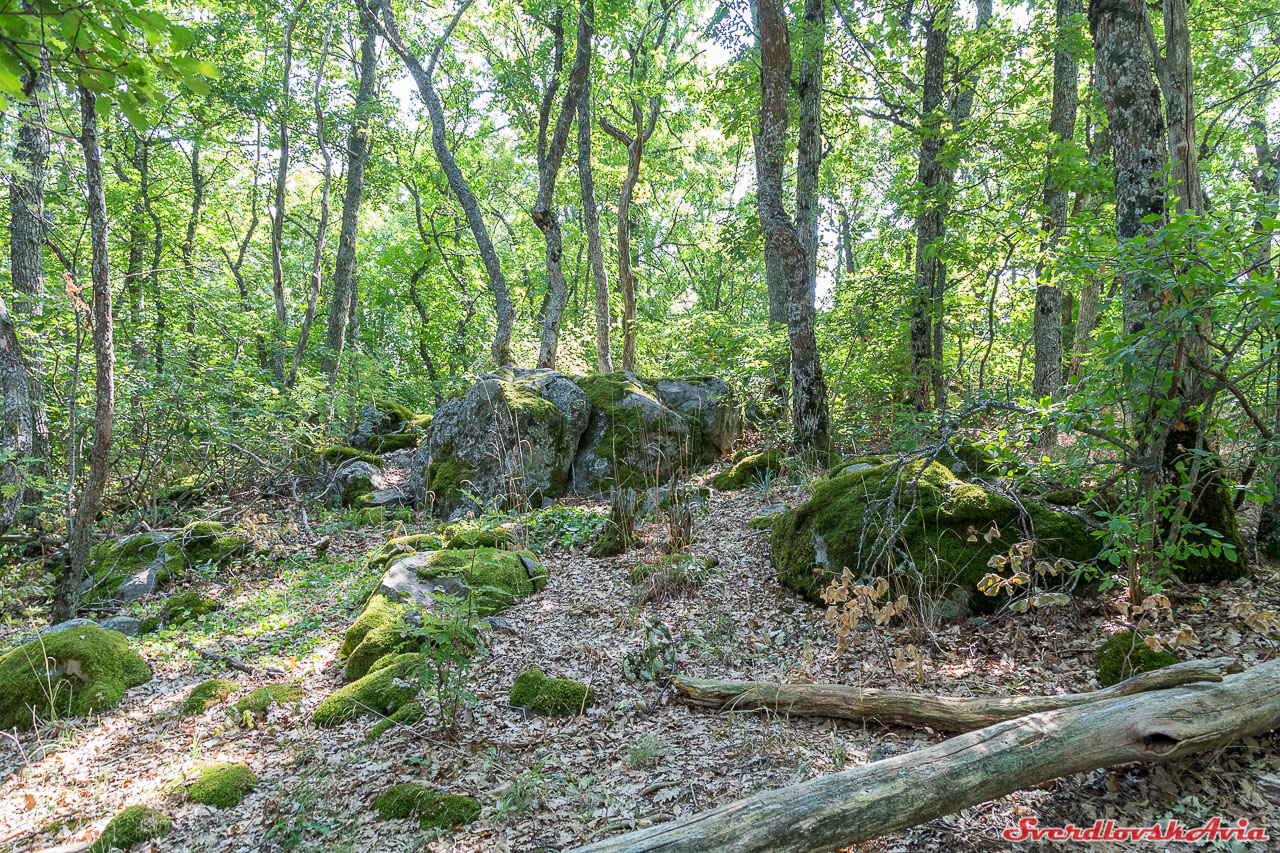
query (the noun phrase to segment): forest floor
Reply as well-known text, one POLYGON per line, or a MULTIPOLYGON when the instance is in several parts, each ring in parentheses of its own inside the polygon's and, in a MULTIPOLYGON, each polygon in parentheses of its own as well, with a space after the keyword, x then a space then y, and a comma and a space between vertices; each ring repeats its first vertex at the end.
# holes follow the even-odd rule
MULTIPOLYGON (((925 627, 907 624, 864 633, 864 642, 840 655, 819 610, 778 585, 766 537, 746 525, 765 506, 804 500, 803 485, 714 494, 697 522, 693 553, 717 560, 703 585, 663 601, 642 601, 628 579, 628 564, 654 556, 652 549, 601 561, 586 556, 586 547, 553 547, 540 553, 551 575, 545 589, 506 610, 467 680, 475 701, 464 710, 454 736, 443 734, 435 717, 364 743, 376 720, 366 716, 329 731, 308 724, 311 709, 343 683, 337 649, 364 593, 377 581, 360 557, 398 529, 316 525, 333 543, 322 555, 307 547, 248 560, 207 579, 202 591, 224 602, 223 610, 204 621, 141 638, 135 645, 152 664, 156 677, 99 719, 73 720, 0 744, 0 851, 76 850, 125 805, 153 804, 173 816, 174 830, 150 849, 170 851, 554 851, 710 808, 758 792, 919 748, 945 736, 929 731, 750 713, 724 714, 684 707, 661 682, 625 680, 621 661, 644 646, 646 620, 664 622, 676 644, 677 672, 721 678, 827 681, 958 695, 1050 694, 1095 689, 1093 653, 1103 638, 1123 625, 1114 594, 1090 597, 1069 606, 925 627), (372 802, 387 786, 404 780, 478 797, 484 810, 474 824, 445 834, 424 833, 413 820, 379 820, 372 802), (533 664, 552 675, 591 683, 597 701, 583 716, 532 717, 506 703, 513 678, 533 664), (197 767, 214 760, 248 762, 260 784, 240 805, 223 811, 183 800, 183 783, 197 767), (300 683, 306 696, 298 705, 274 706, 251 726, 226 711, 244 691, 279 679, 300 683), (193 718, 179 715, 178 705, 196 683, 213 676, 238 680, 243 692, 193 718), (181 641, 239 659, 256 669, 250 677, 200 657, 181 641)), ((1103 770, 1071 776, 854 848, 861 851, 974 851, 1036 848, 1002 841, 1001 831, 1032 815, 1048 826, 1113 818, 1118 825, 1141 826, 1174 818, 1194 826, 1215 815, 1280 826, 1280 742, 1273 734, 1175 764, 1103 770)), ((1188 626, 1199 639, 1187 656, 1234 655, 1248 666, 1275 655, 1275 641, 1246 625, 1242 603, 1280 611, 1280 576, 1265 564, 1247 581, 1218 588, 1182 588, 1160 627, 1173 632, 1188 626)), ((248 519, 263 537, 296 531, 295 515, 282 509, 248 519)), ((10 626, 0 648, 12 646, 21 632, 10 626)))

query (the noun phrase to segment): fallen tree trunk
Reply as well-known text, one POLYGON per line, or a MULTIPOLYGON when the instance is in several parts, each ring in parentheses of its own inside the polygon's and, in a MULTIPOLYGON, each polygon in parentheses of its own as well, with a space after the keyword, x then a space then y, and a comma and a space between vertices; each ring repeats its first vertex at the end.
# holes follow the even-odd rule
POLYGON ((687 704, 730 711, 767 710, 799 716, 815 716, 918 727, 929 727, 939 731, 961 733, 1028 715, 1201 682, 1220 682, 1225 674, 1240 671, 1240 664, 1233 658, 1226 657, 1199 661, 1187 661, 1138 675, 1107 688, 1086 693, 1045 696, 1010 696, 954 697, 830 684, 779 683, 724 681, 676 675, 671 680, 679 698, 687 704))
POLYGON ((1164 762, 1215 748, 1280 727, 1280 659, 1223 679, 1100 701, 1002 722, 910 753, 772 791, 668 823, 591 844, 579 853, 823 853, 891 833, 1066 775, 1135 762, 1164 762))

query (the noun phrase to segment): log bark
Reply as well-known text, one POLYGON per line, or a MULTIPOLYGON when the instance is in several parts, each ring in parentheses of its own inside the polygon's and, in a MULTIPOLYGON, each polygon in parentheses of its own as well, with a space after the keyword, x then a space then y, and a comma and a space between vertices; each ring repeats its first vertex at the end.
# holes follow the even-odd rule
POLYGON ((1042 696, 1008 696, 952 697, 832 684, 796 684, 726 681, 677 675, 671 679, 679 699, 689 705, 731 711, 767 710, 799 716, 813 716, 929 728, 946 732, 963 733, 1019 717, 1205 681, 1221 681, 1226 673, 1240 671, 1238 663, 1230 657, 1188 662, 1137 675, 1114 686, 1086 693, 1042 696))
POLYGON ((1006 721, 918 750, 850 770, 770 791, 694 815, 579 848, 579 853, 822 853, 888 834, 1066 775, 1135 762, 1166 762, 1218 747, 1280 727, 1280 659, 1213 683, 1199 683, 1156 692, 1125 696, 1006 721))

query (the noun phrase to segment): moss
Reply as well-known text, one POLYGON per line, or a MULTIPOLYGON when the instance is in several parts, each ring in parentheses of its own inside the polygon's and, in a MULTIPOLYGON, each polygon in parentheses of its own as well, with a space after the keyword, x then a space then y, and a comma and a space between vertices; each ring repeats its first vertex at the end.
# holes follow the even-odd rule
MULTIPOLYGON (((162 574, 166 580, 171 574, 179 573, 186 565, 219 564, 229 557, 245 550, 248 546, 247 541, 235 535, 227 534, 224 526, 216 522, 200 521, 187 525, 179 538, 166 543, 164 550, 167 556, 165 570, 162 574)), ((163 583, 159 577, 157 583, 163 583)))
POLYGON ((182 704, 180 710, 183 715, 193 715, 202 713, 211 706, 226 699, 239 688, 238 682, 222 679, 211 679, 203 682, 195 687, 182 704))
POLYGON ((421 638, 409 632, 406 616, 415 607, 407 602, 396 602, 376 591, 370 597, 361 613, 346 633, 339 655, 346 657, 345 676, 348 681, 358 680, 370 671, 373 663, 388 655, 416 651, 421 647, 421 638))
POLYGON ((478 801, 467 796, 434 792, 421 785, 413 783, 400 783, 384 791, 377 799, 374 807, 382 819, 404 819, 417 816, 423 829, 441 829, 468 824, 477 818, 481 810, 478 801))
POLYGON ((160 545, 151 534, 141 533, 113 542, 102 543, 91 549, 88 564, 88 572, 94 579, 94 597, 107 598, 113 595, 122 582, 137 573, 145 566, 154 561, 160 555, 160 545))
POLYGON ((487 548, 477 548, 466 550, 446 550, 435 552, 425 564, 417 569, 418 578, 459 577, 473 591, 472 606, 476 615, 481 617, 493 614, 517 600, 540 590, 545 586, 547 576, 545 568, 531 552, 517 552, 487 548), (535 565, 536 569, 532 577, 521 556, 535 565))
MULTIPOLYGON (((1180 529, 1182 537, 1189 549, 1201 552, 1187 554, 1174 569, 1182 580, 1195 583, 1213 583, 1240 579, 1248 573, 1247 550, 1239 530, 1237 515, 1231 494, 1224 480, 1222 464, 1211 446, 1206 446, 1209 455, 1201 458, 1197 482, 1191 489, 1193 500, 1191 510, 1180 529)), ((1164 465, 1176 482, 1184 482, 1195 461, 1191 451, 1197 446, 1198 426, 1194 419, 1188 418, 1169 433, 1165 446, 1164 465)))
POLYGON ((269 707, 276 704, 286 704, 300 702, 305 696, 304 691, 296 685, 285 683, 272 683, 256 689, 235 704, 234 711, 238 717, 243 717, 247 714, 259 716, 264 715, 269 707))
POLYGON ((422 416, 416 413, 412 409, 396 400, 388 398, 378 398, 373 401, 374 406, 388 420, 393 428, 411 423, 422 416))
POLYGON ((106 853, 113 849, 129 850, 139 842, 164 836, 172 829, 171 819, 161 811, 138 805, 125 808, 109 822, 95 843, 90 849, 89 853, 106 853))
POLYGON ((166 601, 163 612, 165 622, 171 626, 180 625, 217 611, 221 607, 220 603, 214 600, 201 597, 197 592, 192 591, 172 596, 166 601))
POLYGON ((170 485, 155 492, 154 499, 157 503, 184 503, 200 498, 206 487, 202 477, 198 474, 192 474, 186 477, 175 481, 170 485))
POLYGON ((395 433, 386 435, 375 435, 368 440, 371 451, 375 454, 388 454, 402 449, 415 447, 420 439, 418 435, 410 433, 395 433))
POLYGON ((626 457, 629 451, 644 444, 661 425, 649 423, 641 406, 620 406, 621 401, 633 394, 650 398, 655 406, 659 404, 653 392, 627 373, 617 372, 610 374, 598 374, 575 379, 575 383, 587 395, 593 410, 593 418, 602 415, 609 421, 594 449, 599 457, 613 462, 613 470, 595 486, 601 489, 612 487, 625 488, 644 488, 654 478, 655 472, 637 470, 626 466, 620 460, 626 457))
POLYGON ((462 463, 454 456, 451 444, 445 444, 433 456, 427 472, 426 488, 435 495, 435 503, 444 506, 453 506, 465 498, 464 490, 475 475, 475 471, 462 463))
POLYGON ((579 713, 594 703, 594 691, 588 686, 568 679, 548 678, 538 667, 526 671, 516 678, 508 701, 513 707, 527 708, 542 714, 553 715, 579 713))
POLYGON ((318 705, 312 716, 312 722, 320 728, 331 728, 363 714, 391 715, 416 697, 420 687, 418 673, 421 664, 419 654, 407 653, 398 656, 387 665, 337 690, 318 705))
POLYGON ((611 519, 605 521, 600 533, 589 552, 589 556, 599 559, 616 556, 623 553, 631 547, 631 540, 617 523, 611 519))
POLYGON ((497 529, 477 529, 460 531, 451 536, 445 548, 452 549, 503 548, 513 542, 512 532, 507 529, 499 528, 497 529))
POLYGON ((231 808, 239 804, 247 793, 253 790, 257 785, 257 779, 251 768, 247 764, 219 762, 205 766, 200 770, 194 783, 187 791, 187 796, 190 801, 214 806, 220 808, 231 808))
MULTIPOLYGON (((942 464, 917 462, 896 469, 892 463, 845 473, 818 483, 808 503, 778 515, 772 527, 771 548, 781 582, 816 603, 821 603, 821 591, 845 566, 860 575, 883 567, 868 563, 882 549, 876 538, 891 517, 897 518, 897 544, 907 552, 930 592, 946 593, 954 584, 969 593, 976 606, 991 606, 991 600, 975 595, 977 582, 990 571, 988 561, 997 554, 1004 553, 1019 539, 1018 507, 1012 501, 976 484, 962 482, 942 464), (988 543, 985 535, 994 527, 1000 534, 988 543), (819 563, 819 550, 825 554, 825 565, 819 563)), ((1081 561, 1094 558, 1101 546, 1081 520, 1031 503, 1028 508, 1039 555, 1081 561)))
POLYGON ((782 472, 785 462, 785 456, 780 450, 768 450, 744 458, 731 467, 713 477, 710 484, 717 490, 726 491, 740 489, 750 484, 755 480, 775 477, 782 472))
POLYGON ((756 516, 749 520, 748 527, 754 530, 771 530, 780 513, 770 513, 756 516))
POLYGON ((344 507, 360 507, 372 496, 373 483, 369 477, 358 476, 347 480, 340 495, 340 504, 344 507))
POLYGON ((1045 503, 1061 506, 1077 506, 1085 500, 1086 496, 1082 490, 1068 487, 1047 492, 1041 497, 1045 503))
POLYGON ((139 635, 144 635, 153 633, 159 629, 161 625, 161 621, 159 616, 150 616, 141 620, 139 624, 139 635))
POLYGON ((382 467, 382 461, 377 455, 347 446, 334 446, 326 449, 320 455, 323 460, 334 465, 353 459, 358 459, 377 467, 382 467))
POLYGON ((378 507, 364 507, 348 515, 348 520, 357 526, 372 526, 392 521, 410 523, 415 519, 412 510, 402 508, 389 511, 386 507, 380 506, 378 507))
POLYGON ((405 704, 392 714, 381 721, 371 728, 365 738, 366 744, 375 741, 388 731, 398 726, 411 726, 421 721, 425 716, 426 710, 420 702, 414 701, 405 704))
POLYGON ((118 632, 103 630, 93 625, 81 625, 41 636, 0 657, 0 729, 29 730, 33 725, 33 715, 42 718, 78 716, 115 707, 127 689, 150 681, 152 676, 147 662, 130 647, 128 639, 118 632))
POLYGON ((864 468, 882 465, 889 461, 885 457, 864 455, 838 461, 832 465, 826 477, 831 478, 836 477, 854 467, 864 468))
POLYGON ((391 538, 368 554, 367 562, 371 569, 385 569, 394 560, 423 551, 436 550, 444 546, 439 535, 431 533, 419 533, 391 538))
POLYGON ((1104 687, 1108 687, 1139 673, 1160 669, 1178 662, 1177 658, 1168 652, 1156 651, 1147 646, 1133 631, 1126 631, 1115 635, 1105 642, 1096 653, 1097 675, 1099 683, 1104 687))

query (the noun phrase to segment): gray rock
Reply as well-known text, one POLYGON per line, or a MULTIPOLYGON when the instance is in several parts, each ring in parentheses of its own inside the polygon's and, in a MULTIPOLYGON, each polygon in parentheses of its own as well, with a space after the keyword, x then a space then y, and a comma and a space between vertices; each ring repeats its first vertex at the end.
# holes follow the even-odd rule
POLYGON ((124 614, 120 614, 102 621, 98 626, 103 629, 116 631, 130 637, 138 635, 140 626, 140 620, 124 614))
POLYGON ((354 498, 367 493, 376 492, 385 488, 385 481, 380 470, 375 466, 358 458, 346 461, 334 468, 328 478, 325 494, 330 503, 337 505, 351 505, 354 498))
POLYGON ((436 595, 443 594, 455 597, 462 597, 468 594, 470 588, 458 577, 419 578, 416 570, 430 563, 432 552, 425 552, 401 558, 389 566, 379 584, 379 591, 393 601, 410 600, 425 607, 436 605, 436 595))
POLYGON ((398 489, 392 488, 384 488, 372 491, 372 497, 365 502, 364 506, 377 507, 397 508, 408 506, 410 501, 409 496, 398 489))
POLYGON ((44 628, 36 632, 36 636, 42 636, 59 632, 67 629, 96 624, 93 619, 85 618, 74 618, 44 628))
POLYGON ((780 503, 774 503, 760 509, 758 515, 763 516, 776 515, 786 511, 788 508, 786 504, 780 503))
POLYGON ((742 435, 744 417, 742 408, 728 383, 716 376, 686 379, 659 379, 655 385, 656 395, 663 404, 687 417, 698 419, 702 424, 703 447, 696 448, 700 462, 708 462, 729 451, 742 435))

